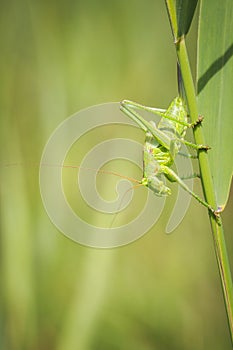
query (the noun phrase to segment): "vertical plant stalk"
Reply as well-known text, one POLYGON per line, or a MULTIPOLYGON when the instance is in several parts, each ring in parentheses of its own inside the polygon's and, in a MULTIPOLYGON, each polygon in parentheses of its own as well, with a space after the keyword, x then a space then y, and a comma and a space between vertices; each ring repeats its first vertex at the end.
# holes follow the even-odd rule
MULTIPOLYGON (((225 241, 223 227, 221 219, 217 220, 211 212, 209 212, 210 222, 212 230, 215 251, 220 274, 223 292, 225 303, 232 342, 233 342, 233 289, 231 273, 225 241)), ((187 52, 185 42, 185 36, 181 36, 175 43, 178 60, 180 66, 188 107, 192 123, 196 121, 198 117, 198 111, 195 90, 192 76, 187 52)), ((201 175, 202 186, 206 201, 214 208, 217 208, 215 197, 214 188, 208 160, 208 155, 206 151, 201 151, 199 154, 199 163, 201 175)), ((200 126, 194 129, 194 136, 196 143, 205 145, 203 130, 200 126)))

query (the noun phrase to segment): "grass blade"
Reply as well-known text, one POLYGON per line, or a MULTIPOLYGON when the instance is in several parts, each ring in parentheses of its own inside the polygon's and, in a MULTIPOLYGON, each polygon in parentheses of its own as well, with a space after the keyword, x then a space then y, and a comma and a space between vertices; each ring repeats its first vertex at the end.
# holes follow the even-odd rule
POLYGON ((233 41, 232 37, 233 27, 233 4, 232 0, 225 0, 221 2, 214 0, 210 3, 206 1, 201 1, 199 24, 198 51, 197 79, 198 101, 198 112, 205 117, 203 127, 206 141, 211 147, 209 154, 209 162, 214 184, 217 206, 223 209, 225 206, 228 198, 233 170, 232 153, 232 132, 231 123, 232 115, 233 65, 233 41))

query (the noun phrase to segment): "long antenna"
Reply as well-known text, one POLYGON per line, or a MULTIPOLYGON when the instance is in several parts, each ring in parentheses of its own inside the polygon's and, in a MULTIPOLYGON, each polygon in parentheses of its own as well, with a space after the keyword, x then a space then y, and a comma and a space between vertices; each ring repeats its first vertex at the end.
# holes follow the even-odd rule
POLYGON ((98 170, 94 168, 88 167, 83 167, 78 165, 74 165, 54 164, 41 163, 31 162, 25 163, 21 162, 17 162, 13 163, 10 163, 0 164, 0 167, 15 167, 20 166, 43 167, 53 167, 64 168, 79 169, 88 170, 99 173, 116 176, 122 178, 122 179, 126 179, 139 185, 141 184, 141 181, 118 173, 113 171, 103 170, 100 169, 98 170))

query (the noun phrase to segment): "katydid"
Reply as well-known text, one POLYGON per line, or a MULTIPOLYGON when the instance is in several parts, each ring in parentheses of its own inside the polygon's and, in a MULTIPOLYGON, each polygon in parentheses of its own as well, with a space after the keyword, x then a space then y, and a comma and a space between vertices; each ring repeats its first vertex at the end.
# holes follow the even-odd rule
MULTIPOLYGON (((143 167, 143 177, 141 181, 141 184, 149 188, 158 196, 166 196, 171 194, 170 188, 165 185, 163 175, 171 182, 176 182, 199 202, 210 210, 214 215, 218 215, 218 212, 213 209, 209 204, 193 192, 175 172, 171 167, 177 154, 179 153, 182 143, 198 151, 203 150, 209 150, 208 146, 194 144, 185 140, 186 131, 188 127, 194 127, 203 120, 199 117, 196 123, 188 123, 187 114, 187 110, 184 102, 181 97, 177 97, 172 101, 167 110, 144 106, 132 101, 124 100, 121 103, 121 110, 130 118, 138 124, 138 125, 146 134, 144 146, 143 167), (149 122, 142 117, 136 110, 144 110, 158 115, 162 117, 157 127, 154 121, 149 122)), ((192 157, 190 154, 186 156, 192 157)))

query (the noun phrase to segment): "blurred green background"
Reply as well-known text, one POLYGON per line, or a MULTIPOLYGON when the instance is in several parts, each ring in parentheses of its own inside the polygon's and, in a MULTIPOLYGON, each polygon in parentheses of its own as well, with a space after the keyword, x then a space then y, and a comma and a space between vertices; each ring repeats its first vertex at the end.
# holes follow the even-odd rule
MULTIPOLYGON (((0 103, 1 107, 1 318, 0 347, 5 350, 26 349, 88 350, 111 349, 115 350, 188 349, 230 349, 231 345, 223 299, 208 219, 207 211, 193 200, 186 217, 172 235, 165 235, 166 219, 172 207, 166 207, 162 217, 149 233, 130 245, 116 249, 100 250, 84 247, 68 239, 56 230, 46 214, 40 198, 37 166, 30 166, 31 162, 39 163, 43 148, 54 129, 65 119, 80 109, 96 104, 129 98, 145 104, 165 108, 176 95, 176 58, 164 2, 148 0, 144 1, 105 0, 75 1, 11 1, 1 0, 1 37, 0 73, 1 79, 0 103), (16 166, 2 166, 16 162, 16 166)), ((233 242, 231 235, 233 200, 231 195, 223 216, 229 253, 232 264, 233 242)), ((190 56, 195 53, 195 23, 189 41, 190 56)), ((135 138, 142 142, 144 134, 135 132, 135 138)), ((197 184, 194 189, 201 194, 201 189, 197 184)), ((93 138, 89 138, 86 143, 93 144, 93 138)), ((99 222, 98 213, 93 220, 99 222)), ((89 145, 83 144, 82 150, 89 145)))

